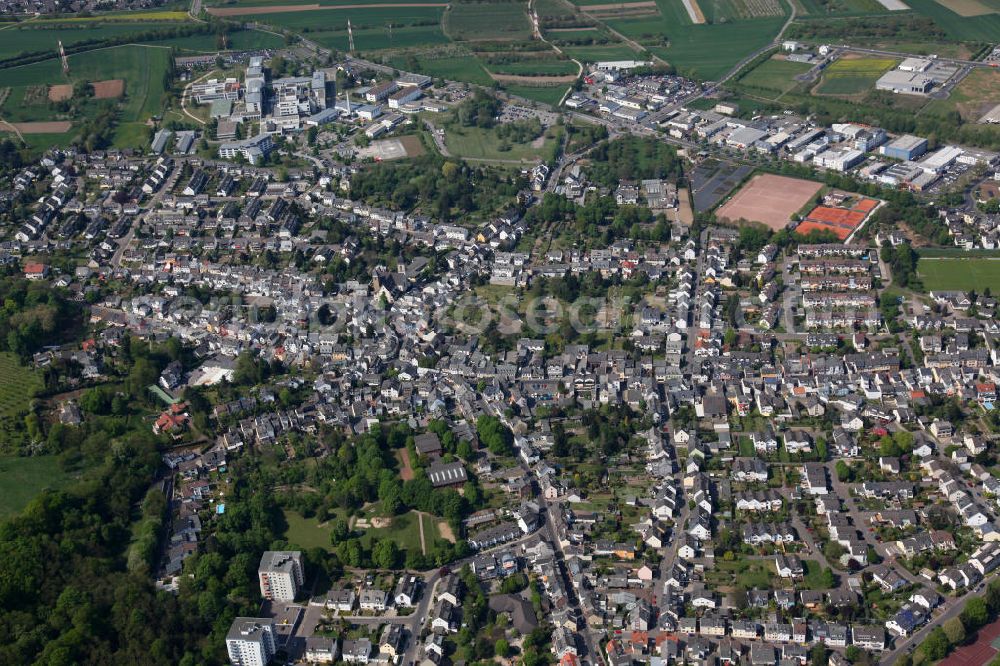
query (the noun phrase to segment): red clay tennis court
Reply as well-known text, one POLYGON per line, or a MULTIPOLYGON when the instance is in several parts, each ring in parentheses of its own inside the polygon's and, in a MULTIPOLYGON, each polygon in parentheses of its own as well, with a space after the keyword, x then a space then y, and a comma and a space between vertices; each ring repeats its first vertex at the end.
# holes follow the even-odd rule
POLYGON ((818 222, 806 221, 799 224, 795 229, 795 233, 802 235, 807 235, 813 231, 828 231, 836 235, 839 240, 844 240, 850 235, 851 231, 840 227, 818 222))
POLYGON ((939 662, 938 666, 984 666, 990 662, 1000 650, 997 646, 1000 641, 1000 619, 978 630, 976 643, 959 648, 943 661, 939 662))

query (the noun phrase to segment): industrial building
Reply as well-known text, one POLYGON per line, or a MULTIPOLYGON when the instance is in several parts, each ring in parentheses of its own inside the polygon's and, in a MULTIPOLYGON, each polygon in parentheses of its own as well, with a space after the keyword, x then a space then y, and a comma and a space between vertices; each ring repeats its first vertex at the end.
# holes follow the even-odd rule
POLYGON ((886 144, 881 147, 880 152, 883 155, 890 158, 905 161, 914 159, 924 154, 927 149, 927 139, 910 135, 903 135, 886 144))
POLYGON ((896 69, 885 73, 876 81, 876 89, 888 91, 899 94, 926 94, 932 86, 933 80, 921 73, 896 69))

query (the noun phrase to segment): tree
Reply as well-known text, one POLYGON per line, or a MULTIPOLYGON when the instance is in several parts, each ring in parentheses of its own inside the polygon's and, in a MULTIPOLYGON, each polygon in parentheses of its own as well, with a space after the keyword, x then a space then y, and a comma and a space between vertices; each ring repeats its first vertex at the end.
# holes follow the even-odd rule
POLYGON ((510 647, 508 643, 505 639, 502 638, 497 640, 494 647, 494 651, 497 656, 503 657, 507 657, 510 651, 510 647))
POLYGON ((513 452, 513 434, 497 417, 483 415, 478 418, 476 426, 479 439, 491 453, 498 456, 509 455, 513 452))
POLYGON ((836 474, 840 482, 849 482, 852 477, 852 470, 846 462, 842 460, 838 460, 835 465, 836 474))
POLYGON ((990 616, 986 601, 982 596, 975 596, 969 600, 960 615, 962 621, 969 631, 974 631, 984 626, 989 622, 990 616))
POLYGON ((943 630, 948 640, 951 645, 960 645, 966 639, 966 629, 960 617, 956 617, 948 620, 942 625, 943 630))
POLYGON ((399 549, 395 541, 388 539, 384 539, 377 542, 373 548, 372 553, 372 563, 377 567, 383 569, 394 569, 397 565, 400 553, 399 549))
POLYGON ((810 662, 811 666, 826 666, 828 662, 826 646, 822 643, 816 643, 810 651, 810 662))
POLYGON ((947 635, 941 627, 935 627, 920 646, 921 653, 928 659, 934 661, 940 660, 946 656, 950 647, 947 635))

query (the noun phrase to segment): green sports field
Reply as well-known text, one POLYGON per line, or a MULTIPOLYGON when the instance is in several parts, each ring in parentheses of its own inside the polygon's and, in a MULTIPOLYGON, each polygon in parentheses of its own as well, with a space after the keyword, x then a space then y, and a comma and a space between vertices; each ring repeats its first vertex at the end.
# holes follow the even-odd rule
POLYGON ((1000 260, 984 258, 920 258, 918 265, 918 273, 926 290, 960 290, 964 291, 975 290, 981 293, 988 286, 993 293, 1000 293, 1000 260))

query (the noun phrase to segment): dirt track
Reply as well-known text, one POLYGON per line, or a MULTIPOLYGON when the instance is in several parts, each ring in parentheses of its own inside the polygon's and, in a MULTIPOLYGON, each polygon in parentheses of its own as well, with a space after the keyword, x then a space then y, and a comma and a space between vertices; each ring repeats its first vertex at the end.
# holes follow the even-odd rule
POLYGON ((4 121, 0 123, 0 131, 15 132, 22 134, 64 133, 70 130, 73 125, 70 121, 27 122, 19 123, 9 123, 4 121))
POLYGON ((321 5, 319 4, 277 5, 232 7, 212 7, 205 10, 210 14, 216 16, 234 16, 293 12, 328 10, 343 10, 379 8, 405 8, 428 7, 446 7, 448 3, 388 3, 384 4, 321 5))
POLYGON ((580 10, 587 11, 627 10, 643 8, 656 8, 657 5, 655 1, 648 0, 648 1, 615 3, 588 5, 581 5, 580 10))
POLYGON ((550 76, 532 76, 520 75, 498 74, 489 72, 490 77, 499 82, 531 84, 536 84, 543 88, 547 84, 556 84, 573 83, 578 77, 574 75, 550 76))

